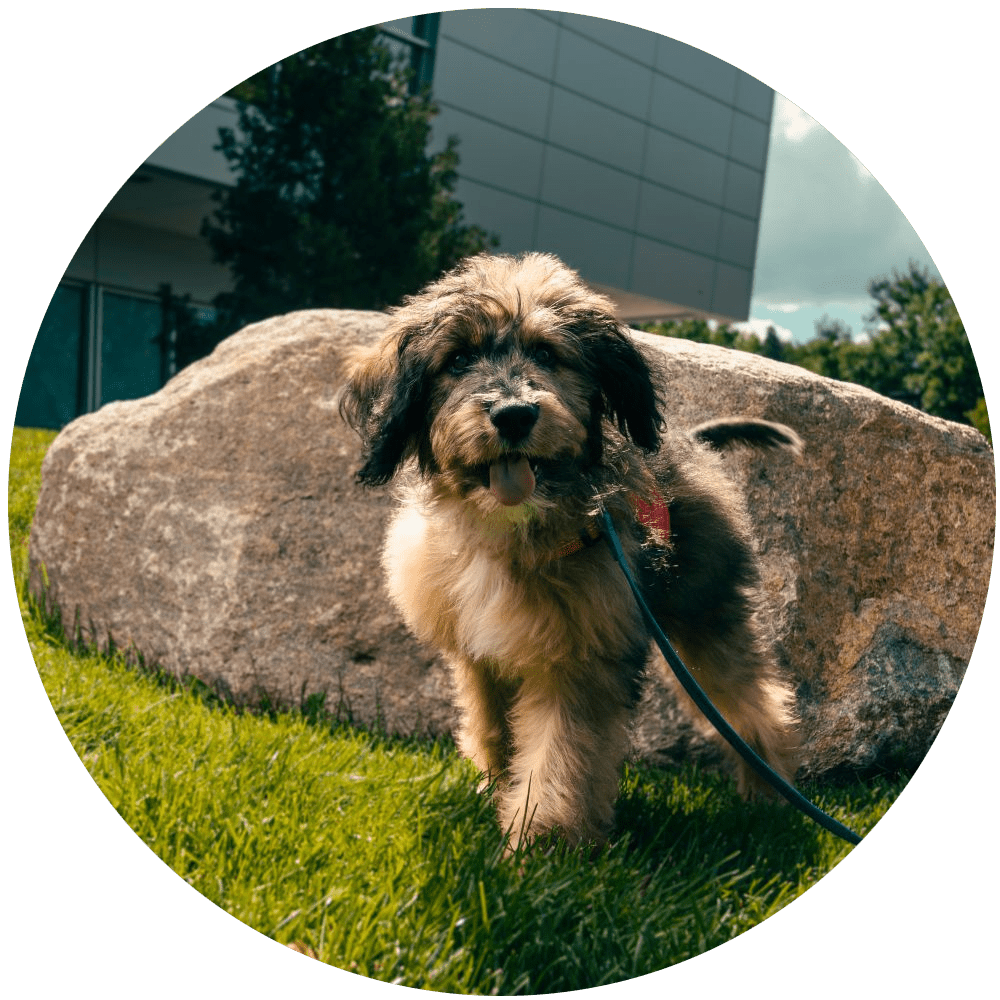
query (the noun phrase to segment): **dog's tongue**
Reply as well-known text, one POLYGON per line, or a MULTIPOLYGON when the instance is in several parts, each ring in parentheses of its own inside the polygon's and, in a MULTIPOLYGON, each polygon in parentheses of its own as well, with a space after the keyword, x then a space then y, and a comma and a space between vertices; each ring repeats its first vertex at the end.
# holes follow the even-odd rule
POLYGON ((525 501, 533 493, 535 486, 535 478, 527 458, 523 456, 503 458, 489 465, 490 490, 504 506, 515 506, 525 501))

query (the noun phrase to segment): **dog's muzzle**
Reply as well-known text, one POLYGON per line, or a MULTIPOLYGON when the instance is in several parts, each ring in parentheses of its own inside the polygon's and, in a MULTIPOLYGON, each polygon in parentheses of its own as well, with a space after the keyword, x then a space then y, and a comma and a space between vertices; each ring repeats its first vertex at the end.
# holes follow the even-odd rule
MULTIPOLYGON (((528 456, 519 452, 509 452, 490 464, 488 470, 489 488, 498 501, 505 506, 516 506, 527 500, 534 491, 536 483, 535 474, 528 456)), ((538 420, 540 409, 539 404, 514 400, 508 400, 494 404, 489 411, 489 418, 505 445, 516 446, 528 437, 538 420)))

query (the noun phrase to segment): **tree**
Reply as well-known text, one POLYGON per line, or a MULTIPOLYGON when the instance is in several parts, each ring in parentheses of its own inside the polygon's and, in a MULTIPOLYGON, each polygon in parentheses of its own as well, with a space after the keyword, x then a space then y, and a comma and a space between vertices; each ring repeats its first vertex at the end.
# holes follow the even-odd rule
POLYGON ((961 319, 946 286, 911 262, 906 274, 873 280, 869 285, 869 292, 875 300, 875 307, 868 321, 880 327, 872 339, 875 360, 900 388, 902 397, 910 396, 919 408, 950 420, 968 421, 984 393, 972 350, 961 319))
POLYGON ((813 339, 803 344, 793 345, 786 353, 786 360, 826 377, 847 381, 847 373, 845 369, 845 348, 853 343, 853 332, 847 324, 824 315, 821 319, 815 322, 815 335, 813 339))
POLYGON ((643 324, 643 329, 657 334, 756 353, 763 353, 768 341, 762 342, 754 333, 745 333, 725 324, 715 324, 699 318, 687 318, 651 324, 643 324))
POLYGON ((426 150, 434 107, 427 92, 411 93, 407 73, 393 64, 374 27, 336 37, 281 61, 238 88, 239 130, 221 129, 219 147, 236 173, 236 184, 218 193, 218 209, 202 226, 217 260, 231 268, 235 287, 216 298, 220 329, 226 334, 246 323, 290 310, 321 307, 384 308, 413 292, 464 257, 497 242, 478 227, 463 224, 460 205, 452 196, 457 178, 457 140, 451 139, 444 150, 430 156, 426 150))
POLYGON ((867 386, 875 391, 950 420, 970 423, 991 440, 990 428, 981 381, 962 321, 945 285, 911 262, 907 273, 875 279, 868 286, 875 305, 866 321, 869 326, 867 340, 855 340, 850 326, 826 315, 816 323, 816 335, 806 343, 783 345, 770 328, 763 342, 753 335, 742 335, 723 325, 713 330, 706 321, 693 319, 647 326, 651 332, 761 353, 806 368, 820 375, 867 386))
POLYGON ((776 331, 773 325, 769 325, 766 331, 765 337, 761 345, 761 349, 760 353, 764 356, 776 360, 781 361, 785 360, 786 348, 778 336, 776 331))

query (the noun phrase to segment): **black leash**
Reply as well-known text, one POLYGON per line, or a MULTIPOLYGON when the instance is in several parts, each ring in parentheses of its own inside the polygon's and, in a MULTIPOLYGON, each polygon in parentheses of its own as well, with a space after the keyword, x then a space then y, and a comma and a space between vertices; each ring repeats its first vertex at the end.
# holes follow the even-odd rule
POLYGON ((657 644, 681 685, 710 722, 746 762, 783 797, 831 833, 854 845, 861 843, 861 837, 816 806, 771 768, 739 735, 729 724, 707 696, 681 659, 653 616, 639 590, 625 559, 620 541, 607 511, 602 511, 605 532, 613 553, 624 574, 644 618, 657 644))

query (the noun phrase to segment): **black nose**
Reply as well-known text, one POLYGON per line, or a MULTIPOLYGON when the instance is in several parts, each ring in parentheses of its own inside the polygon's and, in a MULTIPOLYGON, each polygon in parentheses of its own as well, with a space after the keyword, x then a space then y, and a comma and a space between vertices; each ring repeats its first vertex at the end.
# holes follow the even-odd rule
POLYGON ((537 421, 540 409, 538 404, 518 402, 495 404, 489 413, 490 419, 499 432, 502 438, 511 443, 515 443, 527 436, 537 421))

